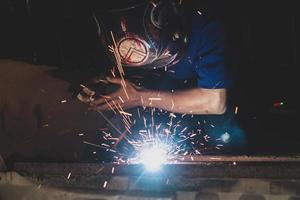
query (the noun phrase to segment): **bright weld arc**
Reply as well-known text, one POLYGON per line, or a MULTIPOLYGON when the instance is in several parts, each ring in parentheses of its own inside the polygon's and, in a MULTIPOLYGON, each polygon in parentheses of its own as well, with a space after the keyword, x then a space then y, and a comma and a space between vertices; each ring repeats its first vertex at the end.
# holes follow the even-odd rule
POLYGON ((139 156, 139 162, 142 163, 147 170, 153 172, 160 170, 162 165, 166 163, 167 159, 167 153, 165 149, 163 148, 154 146, 154 147, 142 149, 139 156))

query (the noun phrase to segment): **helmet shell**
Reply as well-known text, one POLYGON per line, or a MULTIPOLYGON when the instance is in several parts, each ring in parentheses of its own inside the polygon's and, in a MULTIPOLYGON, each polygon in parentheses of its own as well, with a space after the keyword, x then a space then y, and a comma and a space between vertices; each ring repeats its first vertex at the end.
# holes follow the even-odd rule
POLYGON ((184 8, 181 1, 173 0, 163 0, 154 2, 144 1, 130 1, 126 6, 123 1, 122 5, 110 6, 94 11, 95 19, 98 26, 98 33, 102 43, 107 51, 106 52, 113 61, 116 61, 116 55, 120 60, 122 65, 126 67, 155 68, 167 67, 177 62, 186 49, 188 42, 188 31, 184 8))

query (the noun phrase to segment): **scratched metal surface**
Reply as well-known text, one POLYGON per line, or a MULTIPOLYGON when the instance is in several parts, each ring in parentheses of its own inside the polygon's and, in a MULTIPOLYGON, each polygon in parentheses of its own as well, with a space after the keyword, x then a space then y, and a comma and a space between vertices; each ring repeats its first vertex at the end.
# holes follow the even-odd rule
POLYGON ((300 179, 300 158, 297 156, 288 156, 284 157, 268 156, 253 157, 243 156, 199 156, 193 158, 194 161, 189 160, 187 156, 184 161, 179 161, 174 164, 165 164, 158 173, 149 173, 145 171, 142 165, 136 164, 90 163, 15 163, 13 169, 13 170, 18 172, 27 176, 61 176, 66 177, 70 173, 74 176, 86 177, 93 176, 131 176, 147 177, 151 174, 151 177, 180 178, 187 178, 191 177, 198 178, 258 178, 263 179, 267 178, 276 179, 300 179))

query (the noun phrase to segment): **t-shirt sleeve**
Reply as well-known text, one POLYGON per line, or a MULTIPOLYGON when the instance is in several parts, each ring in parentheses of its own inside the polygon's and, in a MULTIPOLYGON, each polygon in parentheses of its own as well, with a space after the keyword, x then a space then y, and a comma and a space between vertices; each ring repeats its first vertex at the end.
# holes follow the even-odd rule
POLYGON ((228 88, 232 85, 230 70, 229 70, 226 45, 226 34, 219 21, 210 21, 205 24, 206 25, 201 27, 201 30, 197 30, 197 25, 195 25, 196 29, 193 33, 193 37, 198 37, 198 41, 195 45, 194 65, 197 75, 198 79, 197 81, 198 87, 212 89, 228 88))

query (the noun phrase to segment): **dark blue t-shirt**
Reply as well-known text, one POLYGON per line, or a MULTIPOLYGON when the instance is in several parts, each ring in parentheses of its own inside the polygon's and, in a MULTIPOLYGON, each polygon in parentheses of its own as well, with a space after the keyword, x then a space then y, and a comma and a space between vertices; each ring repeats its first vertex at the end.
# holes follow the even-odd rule
POLYGON ((209 20, 204 16, 200 15, 196 12, 193 16, 192 21, 192 32, 191 32, 189 45, 187 50, 182 58, 176 65, 169 67, 168 74, 173 78, 180 80, 196 79, 196 84, 198 87, 210 89, 229 88, 231 85, 231 81, 228 64, 227 64, 225 32, 220 22, 216 20, 209 20))

